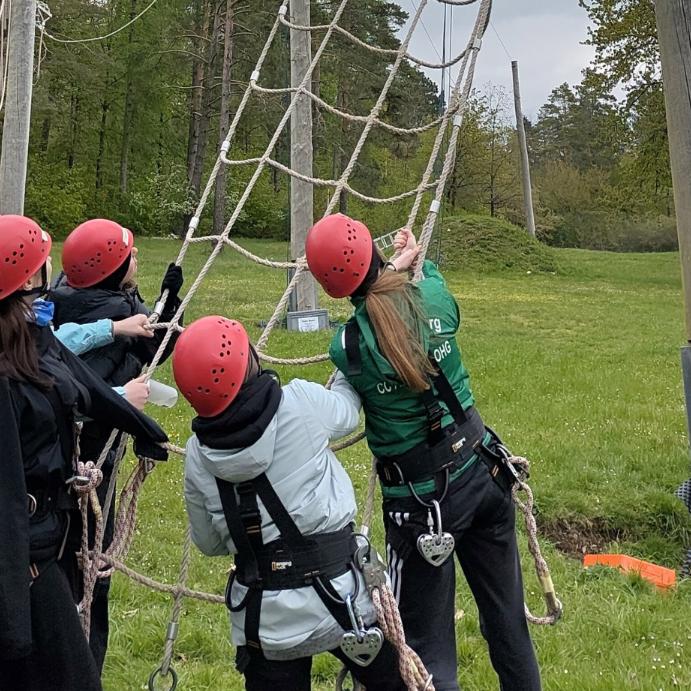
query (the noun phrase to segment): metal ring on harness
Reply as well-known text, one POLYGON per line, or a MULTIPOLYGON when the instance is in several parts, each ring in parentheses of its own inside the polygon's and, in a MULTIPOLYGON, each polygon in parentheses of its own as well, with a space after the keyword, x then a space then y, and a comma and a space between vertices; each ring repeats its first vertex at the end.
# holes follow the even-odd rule
POLYGON ((27 493, 28 505, 28 513, 29 517, 33 517, 37 510, 38 506, 37 501, 34 495, 27 493))
POLYGON ((148 685, 149 691, 156 691, 156 687, 155 684, 157 677, 170 675, 171 679, 171 684, 168 691, 173 691, 177 688, 178 680, 177 674, 172 666, 169 665, 167 675, 163 674, 162 667, 157 668, 149 677, 148 685))

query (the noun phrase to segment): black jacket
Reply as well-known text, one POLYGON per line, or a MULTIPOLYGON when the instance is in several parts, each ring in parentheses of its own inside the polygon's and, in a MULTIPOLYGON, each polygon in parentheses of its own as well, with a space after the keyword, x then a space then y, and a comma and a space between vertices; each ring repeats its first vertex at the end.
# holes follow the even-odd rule
MULTIPOLYGON (((67 322, 82 324, 104 319, 118 321, 139 314, 150 315, 149 311, 136 289, 114 291, 97 288, 73 288, 61 280, 51 293, 50 298, 55 304, 54 324, 56 328, 67 322)), ((140 375, 142 368, 151 362, 165 334, 165 330, 157 330, 153 338, 118 337, 110 344, 83 354, 80 358, 111 386, 121 386, 140 375)), ((95 422, 84 425, 81 443, 82 455, 89 460, 95 460, 101 453, 112 431, 112 425, 95 422)), ((161 321, 167 321, 172 317, 180 303, 179 299, 169 300, 161 317, 161 321)), ((178 334, 176 332, 168 343, 163 360, 172 353, 178 334)), ((103 469, 107 472, 112 461, 112 453, 108 465, 103 469)))
POLYGON ((28 508, 28 493, 39 496, 58 492, 73 474, 72 461, 74 446, 73 426, 75 411, 123 430, 135 436, 141 451, 168 438, 157 424, 131 406, 55 339, 50 328, 32 326, 42 372, 55 383, 48 393, 31 384, 0 376, 0 425, 2 444, 0 461, 0 658, 12 659, 28 655, 31 649, 31 618, 29 588, 29 566, 31 562, 48 561, 56 557, 64 537, 68 512, 76 522, 80 520, 75 498, 68 496, 58 509, 40 513, 30 519, 28 508))

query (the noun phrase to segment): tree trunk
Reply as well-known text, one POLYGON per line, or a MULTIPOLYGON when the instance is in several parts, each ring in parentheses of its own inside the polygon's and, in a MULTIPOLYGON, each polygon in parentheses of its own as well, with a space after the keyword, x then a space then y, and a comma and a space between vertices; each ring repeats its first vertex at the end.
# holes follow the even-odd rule
POLYGON ((75 161, 75 154, 78 135, 78 121, 80 106, 79 96, 75 93, 72 93, 70 100, 70 141, 67 159, 67 164, 69 169, 73 168, 75 161))
MULTIPOLYGON (((133 125, 134 113, 134 103, 132 82, 134 69, 134 63, 131 54, 131 48, 133 40, 134 28, 134 23, 129 27, 128 38, 128 49, 126 74, 125 97, 121 143, 119 181, 119 188, 122 195, 127 194, 128 172, 128 163, 131 139, 130 134, 133 125)), ((131 0, 130 11, 130 21, 132 21, 136 15, 136 0, 131 0)))
MULTIPOLYGON (((107 120, 107 116, 109 108, 109 103, 108 98, 104 96, 101 103, 101 118, 99 130, 99 138, 98 151, 96 161, 95 184, 96 190, 101 189, 103 185, 102 172, 102 161, 105 150, 105 139, 107 120)), ((108 93, 109 89, 106 89, 106 93, 108 93)))
MULTIPOLYGON (((192 79, 190 97, 190 112, 187 157, 187 173, 188 181, 191 186, 199 142, 199 125, 202 107, 203 85, 206 65, 202 58, 194 57, 192 65, 192 79)), ((198 42, 192 45, 192 51, 196 56, 204 53, 208 33, 210 0, 195 4, 200 11, 197 17, 197 21, 194 28, 194 33, 198 38, 198 42)))
MULTIPOLYGON (((204 52, 206 39, 208 34, 209 12, 209 0, 205 0, 195 3, 197 14, 192 33, 197 37, 197 41, 193 40, 190 48, 194 56, 192 64, 192 76, 189 103, 189 119, 187 153, 186 165, 188 189, 193 187, 194 170, 199 144, 199 127, 202 105, 203 85, 205 70, 205 64, 204 59, 200 57, 204 52)), ((179 230, 180 237, 184 237, 191 215, 186 213, 182 218, 179 230)))
POLYGON ((196 196, 201 193, 201 182, 206 148, 208 143, 209 128, 212 112, 213 84, 215 73, 215 65, 218 49, 220 29, 221 25, 220 19, 221 13, 219 0, 209 0, 209 10, 210 20, 207 26, 211 25, 211 30, 208 36, 208 47, 206 57, 206 63, 203 84, 202 105, 199 123, 198 143, 193 168, 191 183, 196 196))
MULTIPOLYGON (((222 73, 222 85, 219 124, 219 148, 227 134, 230 123, 231 75, 234 41, 234 5, 236 0, 226 0, 224 31, 224 47, 222 73)), ((224 226, 224 215, 226 195, 226 176, 227 166, 221 165, 216 181, 213 216, 213 234, 220 234, 224 226)))
POLYGON ((50 136, 51 124, 52 124, 50 116, 45 116, 43 120, 41 128, 41 141, 40 150, 42 153, 46 153, 48 149, 50 136))

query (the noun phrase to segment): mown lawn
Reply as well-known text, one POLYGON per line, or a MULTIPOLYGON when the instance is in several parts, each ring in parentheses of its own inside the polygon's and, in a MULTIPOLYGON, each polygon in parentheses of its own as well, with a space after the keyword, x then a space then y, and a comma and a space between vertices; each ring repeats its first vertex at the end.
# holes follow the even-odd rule
MULTIPOLYGON (((460 302, 464 319, 460 340, 482 414, 516 451, 532 458, 532 483, 539 505, 539 520, 553 541, 542 541, 566 614, 558 627, 533 630, 546 690, 691 689, 691 584, 687 581, 663 594, 641 581, 604 569, 584 573, 578 560, 555 549, 556 540, 572 555, 584 546, 605 544, 609 551, 622 551, 677 568, 691 528, 686 510, 671 492, 689 473, 678 350, 684 336, 677 255, 626 255, 560 250, 558 274, 463 274, 446 267, 448 282, 460 302)), ((106 690, 145 688, 149 674, 160 662, 171 599, 147 590, 117 574, 112 590, 111 643, 104 674, 106 690)), ((175 580, 184 528, 181 458, 173 457, 150 477, 142 494, 138 535, 127 563, 166 582, 175 580)), ((186 600, 174 661, 182 689, 241 690, 241 679, 233 668, 233 651, 228 642, 228 622, 225 608, 186 600)), ((242 319, 256 338, 260 321, 268 318, 286 283, 283 272, 258 267, 228 250, 223 253, 187 314, 187 320, 213 312, 242 319)), ((459 678, 467 691, 497 688, 471 598, 462 578, 458 590, 459 678)), ((178 253, 176 241, 140 240, 141 292, 153 302, 166 263, 178 253)), ((330 333, 298 334, 277 331, 270 341, 271 354, 294 355, 325 351, 330 333)), ((190 580, 191 587, 222 593, 229 560, 204 558, 195 552, 190 580)), ((177 443, 185 444, 192 411, 182 399, 174 410, 150 409, 177 443)), ((361 444, 341 454, 362 498, 367 479, 368 453, 361 444)), ((338 665, 326 655, 314 662, 315 689, 331 689, 338 665)), ((327 364, 299 369, 280 368, 284 381, 296 376, 325 381, 331 368, 327 364)), ((541 606, 529 554, 523 550, 529 602, 539 611, 541 606)), ((246 247, 280 260, 287 255, 284 244, 246 241, 246 247)), ((189 283, 209 249, 196 245, 185 264, 189 283)), ((347 317, 348 303, 325 302, 334 321, 347 317)), ((164 381, 172 381, 168 364, 157 375, 164 381)), ((374 525, 375 540, 381 540, 380 525, 374 525)))

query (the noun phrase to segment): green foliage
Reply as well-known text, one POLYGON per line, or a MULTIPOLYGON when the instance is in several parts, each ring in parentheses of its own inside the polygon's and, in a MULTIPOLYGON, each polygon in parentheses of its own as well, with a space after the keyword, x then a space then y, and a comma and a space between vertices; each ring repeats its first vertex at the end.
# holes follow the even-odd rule
POLYGON ((133 184, 129 195, 130 213, 128 224, 131 228, 137 228, 140 234, 149 235, 166 235, 173 232, 181 217, 193 213, 195 206, 195 202, 192 191, 188 188, 184 170, 179 166, 173 166, 167 174, 154 172, 133 184))
POLYGON ((49 163, 39 156, 32 156, 30 160, 25 202, 25 213, 36 220, 39 224, 54 236, 60 238, 64 237, 83 221, 88 207, 88 192, 83 169, 76 167, 69 169, 58 163, 49 163))
POLYGON ((554 250, 529 236, 525 230, 503 219, 483 215, 463 214, 464 215, 446 217, 440 221, 438 229, 441 255, 441 265, 444 270, 452 270, 469 269, 482 272, 493 272, 509 270, 524 272, 556 272, 559 265, 554 250))

